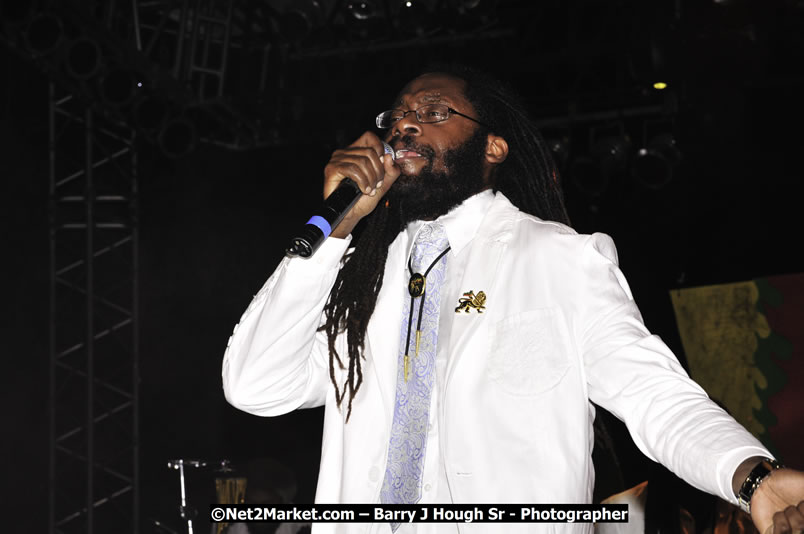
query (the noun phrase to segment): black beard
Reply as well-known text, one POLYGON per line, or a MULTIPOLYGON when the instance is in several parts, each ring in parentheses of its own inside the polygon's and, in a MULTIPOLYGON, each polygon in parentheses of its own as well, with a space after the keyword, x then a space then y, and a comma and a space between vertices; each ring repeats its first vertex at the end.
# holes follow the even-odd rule
POLYGON ((480 127, 471 137, 460 146, 444 152, 444 165, 447 170, 437 172, 433 170, 434 152, 429 147, 416 145, 412 136, 404 136, 401 141, 404 147, 412 149, 429 160, 418 175, 400 175, 386 196, 399 215, 403 226, 414 220, 432 220, 448 212, 468 198, 487 188, 483 175, 483 162, 487 139, 487 133, 480 127))

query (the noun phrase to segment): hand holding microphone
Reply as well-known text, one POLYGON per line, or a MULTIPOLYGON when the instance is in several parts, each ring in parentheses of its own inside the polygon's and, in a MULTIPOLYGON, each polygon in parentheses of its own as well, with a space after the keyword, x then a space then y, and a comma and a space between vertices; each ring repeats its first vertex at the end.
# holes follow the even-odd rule
POLYGON ((393 163, 393 150, 373 133, 367 131, 354 143, 348 147, 335 151, 325 169, 324 195, 325 199, 324 204, 308 222, 293 238, 287 251, 288 255, 308 257, 314 253, 327 237, 331 236, 343 238, 349 235, 358 222, 375 209, 385 192, 389 189, 401 172, 393 163))

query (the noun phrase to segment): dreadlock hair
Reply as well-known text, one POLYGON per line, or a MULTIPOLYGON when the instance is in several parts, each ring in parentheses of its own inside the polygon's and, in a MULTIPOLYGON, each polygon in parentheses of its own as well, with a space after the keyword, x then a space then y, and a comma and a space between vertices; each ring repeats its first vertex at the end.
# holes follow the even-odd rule
MULTIPOLYGON (((505 161, 497 166, 492 175, 493 190, 502 192, 518 209, 541 218, 569 225, 570 221, 565 207, 557 168, 541 135, 529 117, 522 102, 509 87, 491 76, 466 66, 440 65, 423 71, 427 73, 437 72, 465 81, 464 95, 472 105, 479 120, 491 126, 490 132, 503 137, 509 145, 509 154, 505 161)), ((348 392, 347 423, 351 414, 352 402, 362 382, 361 359, 363 355, 365 336, 382 284, 389 245, 403 228, 403 218, 398 206, 385 202, 365 218, 363 232, 356 241, 354 249, 344 257, 343 263, 324 309, 325 322, 319 329, 325 331, 328 339, 330 378, 335 388, 336 401, 339 408, 348 392), (336 337, 346 332, 348 375, 341 391, 336 379, 335 364, 342 370, 346 369, 343 359, 336 349, 336 337)))
POLYGON ((503 137, 509 145, 508 157, 494 169, 492 177, 493 190, 503 193, 519 210, 543 219, 570 225, 570 220, 564 202, 559 173, 546 142, 528 114, 522 101, 510 87, 487 74, 476 71, 468 67, 457 66, 443 73, 465 80, 465 97, 472 105, 479 120, 491 126, 493 134, 503 137))

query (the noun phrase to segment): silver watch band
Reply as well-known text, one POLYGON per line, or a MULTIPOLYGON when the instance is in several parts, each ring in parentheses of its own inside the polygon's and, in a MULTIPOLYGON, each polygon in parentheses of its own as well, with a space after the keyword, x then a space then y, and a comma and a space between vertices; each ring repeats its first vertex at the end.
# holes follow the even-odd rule
POLYGON ((750 514, 751 506, 751 499, 756 490, 763 481, 774 471, 783 467, 780 463, 773 459, 765 457, 761 460, 751 471, 743 483, 737 495, 739 505, 741 509, 750 514))

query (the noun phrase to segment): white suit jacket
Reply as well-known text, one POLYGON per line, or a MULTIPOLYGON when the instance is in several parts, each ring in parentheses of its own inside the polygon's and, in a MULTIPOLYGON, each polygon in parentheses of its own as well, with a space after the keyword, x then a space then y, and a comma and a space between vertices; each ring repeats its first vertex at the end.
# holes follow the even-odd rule
MULTIPOLYGON (((624 420, 639 448, 693 485, 735 503, 730 479, 738 464, 748 456, 769 454, 761 444, 712 402, 698 385, 691 381, 665 343, 647 331, 618 265, 613 241, 605 234, 579 235, 570 228, 522 213, 498 192, 473 242, 461 287, 487 293, 486 312, 456 315, 451 334, 445 383, 440 388, 438 421, 449 488, 456 503, 591 503, 594 478, 592 461, 594 401, 624 420)), ((299 408, 326 405, 317 502, 378 503, 394 409, 398 338, 407 251, 396 241, 390 246, 383 284, 366 337, 363 383, 354 400, 350 422, 345 425, 346 409, 338 410, 330 377, 325 333, 316 332, 346 244, 329 239, 311 259, 285 258, 249 306, 232 336, 224 358, 222 374, 226 399, 239 409, 262 416, 280 415, 299 408)), ((497 524, 461 524, 461 532, 590 532, 591 525, 497 524)), ((369 532, 369 524, 334 525, 316 525, 316 532, 369 532)), ((345 339, 340 339, 339 354, 346 355, 345 339)), ((339 385, 345 381, 345 372, 337 371, 339 385)))

